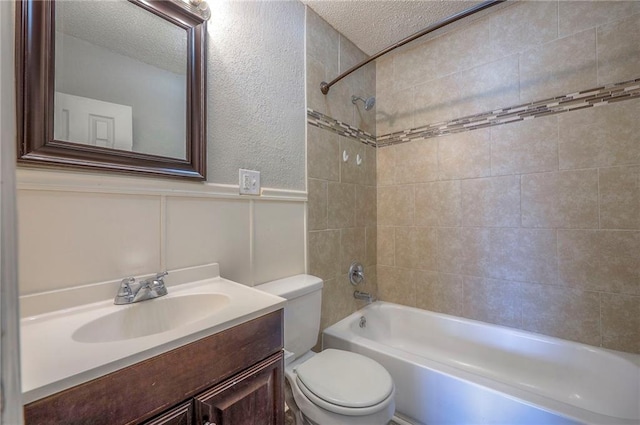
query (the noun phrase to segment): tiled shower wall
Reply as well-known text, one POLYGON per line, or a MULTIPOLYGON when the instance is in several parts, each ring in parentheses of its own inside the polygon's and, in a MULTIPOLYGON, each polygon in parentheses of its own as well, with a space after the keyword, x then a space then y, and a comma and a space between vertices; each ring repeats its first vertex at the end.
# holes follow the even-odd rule
MULTIPOLYGON (((358 261, 364 265, 366 283, 357 289, 376 293, 376 153, 374 147, 368 146, 353 138, 342 136, 332 131, 307 124, 308 224, 308 272, 324 279, 322 314, 322 329, 352 313, 362 305, 353 298, 354 289, 348 281, 347 272, 352 261, 358 261), (362 161, 360 165, 356 163, 358 154, 362 161), (348 155, 348 160, 343 160, 343 152, 348 155)), ((375 135, 375 111, 365 111, 360 101, 357 106, 351 103, 351 96, 356 95, 365 98, 375 94, 375 65, 371 64, 334 86, 326 97, 319 90, 321 81, 328 81, 366 57, 358 48, 336 31, 307 7, 307 52, 307 105, 310 109, 375 135)))
MULTIPOLYGON (((378 291, 381 299, 625 351, 640 352, 640 119, 640 99, 627 101, 451 135, 377 148, 378 216, 377 250, 378 291)), ((377 135, 381 135, 640 77, 640 2, 525 2, 517 3, 443 35, 385 57, 377 63, 377 135)))

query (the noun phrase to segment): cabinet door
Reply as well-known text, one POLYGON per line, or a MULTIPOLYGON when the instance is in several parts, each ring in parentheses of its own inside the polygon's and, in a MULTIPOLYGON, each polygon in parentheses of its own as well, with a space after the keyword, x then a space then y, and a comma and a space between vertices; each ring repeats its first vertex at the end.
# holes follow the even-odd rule
POLYGON ((193 417, 193 413, 192 402, 190 401, 179 406, 164 413, 159 416, 144 423, 144 425, 192 425, 193 417))
POLYGON ((283 361, 282 353, 278 353, 233 377, 195 398, 195 413, 197 425, 213 424, 218 425, 284 425, 283 374, 283 361))

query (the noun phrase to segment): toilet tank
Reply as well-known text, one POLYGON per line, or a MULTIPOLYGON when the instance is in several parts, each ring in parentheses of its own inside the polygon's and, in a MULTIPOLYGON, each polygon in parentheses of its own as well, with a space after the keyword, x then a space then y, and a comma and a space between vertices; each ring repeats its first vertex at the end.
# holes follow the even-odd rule
POLYGON ((294 359, 310 351, 316 344, 320 328, 321 305, 323 281, 319 278, 314 276, 301 274, 255 286, 256 289, 285 298, 287 302, 284 309, 284 344, 285 350, 294 353, 294 359))

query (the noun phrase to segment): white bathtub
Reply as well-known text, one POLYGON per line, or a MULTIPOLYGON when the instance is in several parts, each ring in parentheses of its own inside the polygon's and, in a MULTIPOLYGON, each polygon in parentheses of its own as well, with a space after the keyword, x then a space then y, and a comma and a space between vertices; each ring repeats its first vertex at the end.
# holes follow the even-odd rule
POLYGON ((337 348, 361 353, 380 362, 392 375, 397 389, 396 404, 397 416, 417 424, 525 424, 536 425, 559 424, 596 424, 619 425, 640 424, 640 356, 621 353, 509 328, 388 303, 376 302, 323 331, 323 348, 337 348), (359 327, 362 317, 366 318, 366 327, 359 327))

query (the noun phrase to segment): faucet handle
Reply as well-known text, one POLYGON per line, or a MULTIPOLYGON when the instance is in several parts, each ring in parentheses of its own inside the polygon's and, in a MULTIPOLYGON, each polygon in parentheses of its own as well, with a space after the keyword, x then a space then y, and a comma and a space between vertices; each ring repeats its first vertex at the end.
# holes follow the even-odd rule
POLYGON ((156 274, 156 280, 163 280, 164 276, 167 276, 169 274, 168 271, 164 271, 156 274))
POLYGON ((133 291, 130 285, 134 284, 136 279, 133 277, 123 278, 122 280, 117 294, 113 302, 118 305, 123 304, 129 303, 134 297, 133 291))

